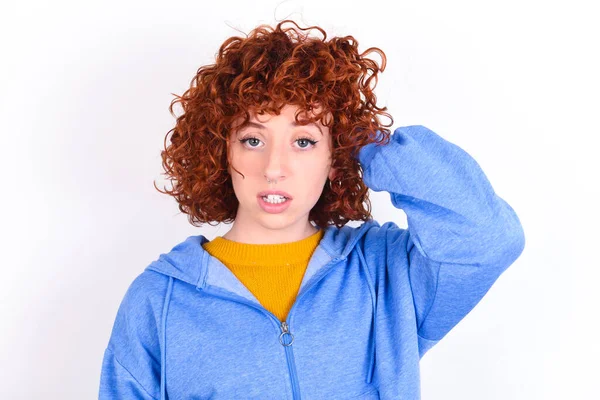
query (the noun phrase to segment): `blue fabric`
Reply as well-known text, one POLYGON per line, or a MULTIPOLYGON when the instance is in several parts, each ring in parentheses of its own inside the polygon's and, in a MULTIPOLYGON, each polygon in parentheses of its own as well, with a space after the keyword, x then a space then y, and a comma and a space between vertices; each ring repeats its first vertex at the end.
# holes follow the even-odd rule
POLYGON ((396 128, 388 145, 369 144, 358 155, 364 171, 363 181, 374 191, 388 191, 393 205, 407 213, 408 229, 399 228, 394 222, 367 221, 358 227, 328 227, 311 258, 295 302, 284 325, 266 309, 221 262, 204 251, 202 244, 209 240, 202 235, 191 236, 151 263, 130 285, 120 305, 102 365, 99 399, 420 399, 419 359, 471 311, 502 273, 521 255, 525 244, 524 232, 515 212, 493 189, 477 162, 463 150, 422 125, 396 128))

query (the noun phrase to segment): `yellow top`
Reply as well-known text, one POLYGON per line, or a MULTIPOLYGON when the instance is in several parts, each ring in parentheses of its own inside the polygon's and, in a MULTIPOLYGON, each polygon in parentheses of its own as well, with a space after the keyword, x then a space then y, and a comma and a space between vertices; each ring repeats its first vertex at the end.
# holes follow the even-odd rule
POLYGON ((249 244, 232 241, 219 236, 203 245, 204 249, 210 254, 221 261, 240 280, 265 308, 284 322, 288 313, 295 300, 311 256, 318 245, 324 233, 322 228, 316 233, 304 239, 293 242, 277 244, 249 244))

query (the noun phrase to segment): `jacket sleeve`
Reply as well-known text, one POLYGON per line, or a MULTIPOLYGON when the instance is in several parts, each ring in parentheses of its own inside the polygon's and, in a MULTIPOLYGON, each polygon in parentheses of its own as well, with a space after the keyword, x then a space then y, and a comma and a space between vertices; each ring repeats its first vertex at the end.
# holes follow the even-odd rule
POLYGON ((481 168, 469 154, 424 126, 418 125, 396 128, 387 145, 370 144, 362 148, 359 154, 365 184, 374 191, 386 191, 390 193, 392 204, 407 214, 408 230, 400 229, 393 221, 383 224, 388 251, 386 274, 401 274, 401 263, 405 264, 408 256, 408 274, 416 315, 419 352, 421 357, 473 309, 504 270, 520 256, 525 246, 524 232, 517 216, 511 206, 496 194, 481 168), (407 246, 401 251, 394 251, 394 246, 407 246))
POLYGON ((99 400, 134 399, 160 399, 161 358, 159 340, 159 327, 161 311, 161 305, 160 296, 154 295, 162 290, 155 277, 150 276, 149 271, 139 275, 132 283, 128 289, 118 309, 109 342, 104 354, 101 371, 99 394, 99 400))

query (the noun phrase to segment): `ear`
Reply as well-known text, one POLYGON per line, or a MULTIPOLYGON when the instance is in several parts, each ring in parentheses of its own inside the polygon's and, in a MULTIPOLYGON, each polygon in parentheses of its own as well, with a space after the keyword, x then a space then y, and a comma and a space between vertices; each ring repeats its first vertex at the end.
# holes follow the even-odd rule
POLYGON ((330 168, 330 170, 328 176, 329 180, 332 181, 333 181, 334 178, 336 174, 337 170, 336 168, 330 168))

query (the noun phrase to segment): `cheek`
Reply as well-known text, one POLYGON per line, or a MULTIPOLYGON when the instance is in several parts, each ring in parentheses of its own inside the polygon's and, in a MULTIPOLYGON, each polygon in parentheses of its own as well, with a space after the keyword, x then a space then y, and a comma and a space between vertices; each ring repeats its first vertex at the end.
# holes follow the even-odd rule
POLYGON ((233 153, 233 164, 237 169, 241 171, 243 170, 254 171, 259 169, 261 164, 261 160, 260 155, 250 152, 238 151, 233 153))
POLYGON ((310 166, 303 168, 300 174, 298 174, 300 179, 304 182, 304 187, 309 187, 318 189, 322 188, 323 185, 327 178, 328 174, 328 167, 325 165, 310 165, 310 166))
POLYGON ((248 179, 248 175, 255 174, 259 167, 260 163, 250 155, 239 153, 237 151, 233 151, 231 155, 231 162, 228 168, 229 172, 233 179, 240 181, 243 181, 244 179, 240 173, 244 174, 248 179))

